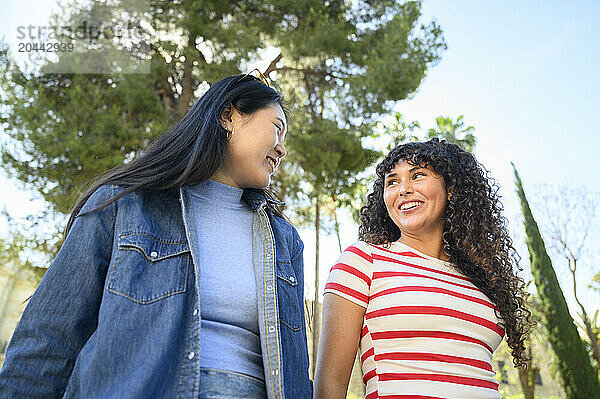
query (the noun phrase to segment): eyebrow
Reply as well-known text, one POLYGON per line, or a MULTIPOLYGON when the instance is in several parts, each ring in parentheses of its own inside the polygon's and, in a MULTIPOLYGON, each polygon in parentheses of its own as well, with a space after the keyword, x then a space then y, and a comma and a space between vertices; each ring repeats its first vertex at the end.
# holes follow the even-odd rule
POLYGON ((280 127, 276 125, 277 128, 281 129, 281 132, 286 132, 282 134, 282 139, 284 142, 287 136, 287 127, 284 120, 283 119, 279 117, 275 117, 275 119, 281 122, 282 126, 283 127, 280 127))
MULTIPOLYGON (((422 169, 426 169, 421 166, 415 166, 411 168, 410 168, 408 172, 411 173, 417 170, 422 169)), ((385 179, 390 178, 388 177, 393 177, 397 176, 397 173, 393 172, 390 173, 385 175, 385 179)))
POLYGON ((283 126, 282 130, 286 128, 286 124, 284 120, 282 118, 278 117, 275 118, 275 119, 281 122, 282 126, 283 126))

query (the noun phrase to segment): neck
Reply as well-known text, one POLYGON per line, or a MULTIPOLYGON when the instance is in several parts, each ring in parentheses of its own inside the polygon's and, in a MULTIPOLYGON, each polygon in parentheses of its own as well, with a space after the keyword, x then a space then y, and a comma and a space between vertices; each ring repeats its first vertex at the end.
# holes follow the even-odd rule
POLYGON ((243 189, 231 186, 209 179, 197 185, 191 186, 189 188, 191 195, 198 198, 203 201, 222 206, 238 208, 243 206, 242 200, 241 198, 243 194, 243 189))
POLYGON ((230 186, 238 188, 240 188, 240 186, 231 178, 229 174, 225 173, 222 169, 219 169, 214 175, 209 178, 211 180, 230 186))
POLYGON ((398 242, 405 244, 427 255, 447 262, 449 259, 443 249, 442 233, 440 232, 424 235, 419 235, 403 232, 402 232, 398 242))

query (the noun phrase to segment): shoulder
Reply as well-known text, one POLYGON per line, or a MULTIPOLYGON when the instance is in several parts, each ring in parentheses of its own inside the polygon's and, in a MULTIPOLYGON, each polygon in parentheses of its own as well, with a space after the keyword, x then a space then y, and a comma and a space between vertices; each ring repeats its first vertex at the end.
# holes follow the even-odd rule
POLYGON ((117 186, 107 185, 102 185, 93 192, 88 198, 85 202, 81 209, 79 213, 86 213, 100 207, 109 201, 117 195, 117 186))
POLYGON ((369 295, 373 273, 373 265, 371 253, 371 245, 361 241, 357 241, 345 249, 340 256, 337 262, 330 270, 329 276, 325 288, 325 293, 334 293, 366 309, 369 302, 369 295))
POLYGON ((272 217, 272 225, 274 232, 278 237, 287 241, 290 247, 294 249, 293 251, 294 253, 304 248, 304 245, 297 230, 293 224, 281 217, 274 215, 272 217))
POLYGON ((178 194, 174 192, 148 191, 136 190, 131 192, 127 192, 127 187, 107 184, 101 186, 94 191, 86 201, 79 214, 100 212, 111 209, 119 214, 123 213, 131 215, 148 214, 160 215, 171 212, 179 213, 179 207, 178 194))
POLYGON ((292 234, 297 229, 291 223, 282 217, 275 215, 271 214, 272 218, 273 224, 277 226, 279 229, 284 230, 292 234))
POLYGON ((347 258, 356 258, 361 262, 373 263, 372 253, 375 248, 372 244, 367 243, 364 241, 357 241, 345 249, 341 256, 347 258))
POLYGON ((99 187, 94 191, 90 195, 83 206, 81 212, 88 212, 91 210, 96 208, 117 197, 119 199, 124 197, 133 198, 140 195, 136 191, 124 194, 127 188, 122 186, 108 184, 104 184, 99 187))
POLYGON ((274 231, 279 235, 289 240, 293 241, 297 244, 302 243, 298 232, 294 225, 288 221, 281 217, 274 215, 272 217, 273 227, 274 231), (299 243, 296 242, 299 241, 299 243))

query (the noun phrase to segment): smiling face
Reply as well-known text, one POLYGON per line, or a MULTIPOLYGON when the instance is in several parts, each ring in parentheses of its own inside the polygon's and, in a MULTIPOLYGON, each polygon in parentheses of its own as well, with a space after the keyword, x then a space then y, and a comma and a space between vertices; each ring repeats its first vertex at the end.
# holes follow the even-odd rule
POLYGON ((444 218, 444 213, 448 199, 448 195, 443 178, 428 167, 412 165, 402 159, 396 166, 385 175, 383 196, 388 214, 401 231, 400 241, 403 241, 403 237, 408 237, 420 239, 441 238, 443 232, 444 218))
POLYGON ((287 154, 284 144, 285 137, 287 130, 287 124, 284 112, 278 103, 257 111, 251 115, 242 115, 235 109, 225 118, 224 123, 225 129, 234 130, 231 139, 227 144, 227 153, 223 165, 211 179, 239 188, 266 188, 270 183, 271 176, 282 158, 287 154))

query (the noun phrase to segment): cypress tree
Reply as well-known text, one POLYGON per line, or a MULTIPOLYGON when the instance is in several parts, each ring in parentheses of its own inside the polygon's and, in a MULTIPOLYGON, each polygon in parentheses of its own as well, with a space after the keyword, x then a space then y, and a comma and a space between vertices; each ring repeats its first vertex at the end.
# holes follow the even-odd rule
POLYGON ((547 330, 550 343, 556 355, 556 365, 567 398, 580 399, 600 398, 600 386, 596 372, 591 363, 583 341, 581 339, 574 322, 569 312, 565 299, 546 249, 537 224, 533 216, 526 197, 521 180, 513 163, 517 193, 520 199, 526 233, 526 243, 528 248, 531 270, 537 290, 541 306, 542 322, 547 330))

